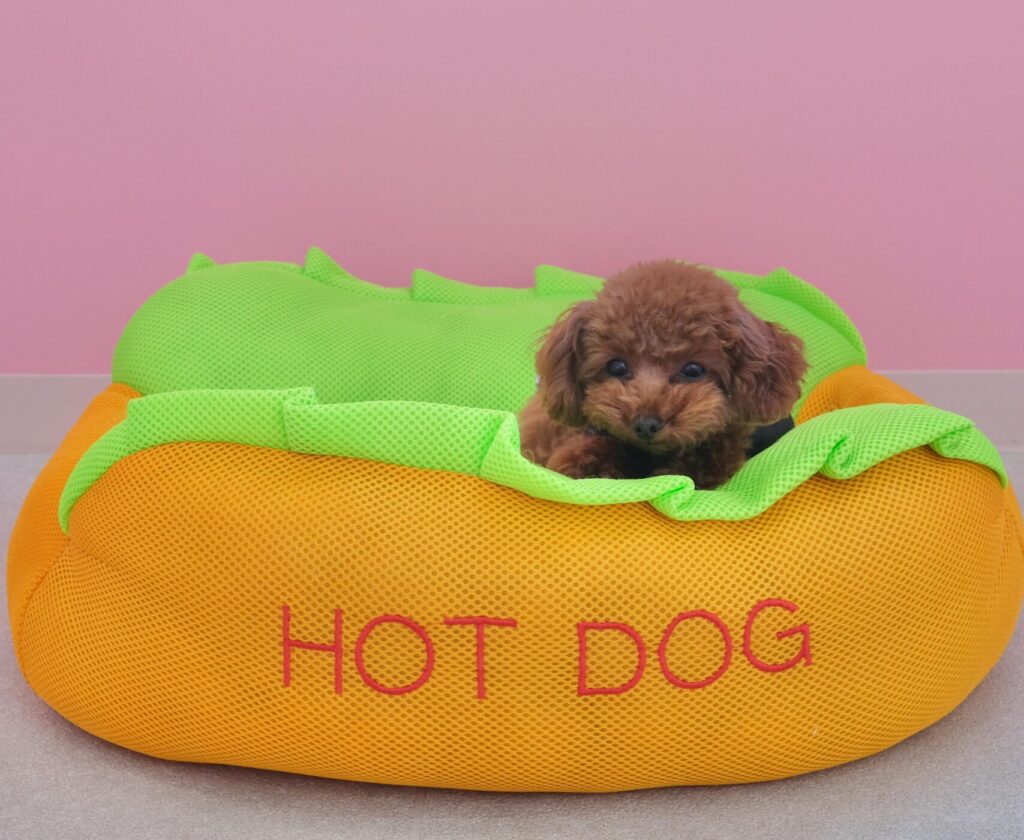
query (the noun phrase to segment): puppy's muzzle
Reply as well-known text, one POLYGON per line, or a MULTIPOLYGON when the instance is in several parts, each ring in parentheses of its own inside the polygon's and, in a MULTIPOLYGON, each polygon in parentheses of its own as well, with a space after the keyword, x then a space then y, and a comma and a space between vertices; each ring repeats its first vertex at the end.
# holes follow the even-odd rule
POLYGON ((663 421, 660 417, 652 416, 643 416, 634 419, 632 426, 633 432, 642 440, 650 440, 664 425, 663 421))

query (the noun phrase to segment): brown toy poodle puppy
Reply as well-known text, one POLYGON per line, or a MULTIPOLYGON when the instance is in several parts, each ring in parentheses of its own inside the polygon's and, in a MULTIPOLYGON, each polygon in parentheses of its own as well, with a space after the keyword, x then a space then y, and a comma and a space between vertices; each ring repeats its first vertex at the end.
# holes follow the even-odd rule
POLYGON ((608 279, 596 299, 580 302, 562 314, 547 333, 536 356, 539 388, 519 414, 522 449, 528 459, 571 477, 635 478, 664 474, 690 475, 698 489, 710 489, 723 483, 743 464, 756 429, 788 417, 800 393, 800 382, 807 369, 801 340, 776 325, 757 318, 740 302, 734 287, 705 267, 669 260, 637 264, 608 279))

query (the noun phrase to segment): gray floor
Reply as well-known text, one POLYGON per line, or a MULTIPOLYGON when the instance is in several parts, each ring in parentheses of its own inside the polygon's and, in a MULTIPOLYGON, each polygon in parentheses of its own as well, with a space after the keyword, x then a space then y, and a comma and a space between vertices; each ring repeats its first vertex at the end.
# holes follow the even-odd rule
MULTIPOLYGON (((601 795, 492 794, 357 784, 239 768, 170 763, 133 753, 85 734, 52 712, 25 684, 13 659, 7 622, 2 621, 0 659, 4 712, 0 718, 0 838, 341 838, 516 838, 567 837, 610 838, 787 838, 924 838, 928 840, 1024 838, 1024 636, 1020 628, 1001 662, 960 708, 931 728, 880 754, 842 767, 779 782, 711 788, 680 788, 601 795)), ((45 460, 41 455, 0 456, 0 545, 4 546, 26 490, 45 460)), ((1005 456, 1015 488, 1024 488, 1024 452, 1005 456)))

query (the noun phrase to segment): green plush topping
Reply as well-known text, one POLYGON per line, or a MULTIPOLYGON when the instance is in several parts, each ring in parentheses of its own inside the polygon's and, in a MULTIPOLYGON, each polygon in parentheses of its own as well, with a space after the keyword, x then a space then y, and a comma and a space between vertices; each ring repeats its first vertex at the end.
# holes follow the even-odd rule
MULTIPOLYGON (((216 265, 204 255, 194 256, 186 273, 154 294, 128 323, 115 354, 112 378, 146 395, 190 389, 277 389, 311 386, 325 403, 398 399, 518 412, 535 389, 534 358, 538 339, 563 310, 599 292, 603 279, 549 266, 538 267, 533 288, 478 287, 416 270, 410 288, 380 287, 352 276, 318 248, 312 248, 303 267, 286 263, 256 262, 216 265)), ((779 323, 804 340, 810 369, 802 384, 804 396, 826 376, 851 365, 867 363, 862 340, 842 310, 822 292, 781 268, 764 277, 722 270, 716 272, 739 289, 740 299, 761 318, 779 323)))
MULTIPOLYGON (((1003 467, 995 448, 968 420, 930 406, 882 404, 834 411, 803 424, 746 464, 727 484, 713 491, 697 491, 687 476, 660 476, 637 480, 571 479, 533 464, 521 455, 515 415, 535 389, 533 358, 538 338, 564 309, 599 292, 602 279, 546 265, 538 268, 531 288, 477 287, 419 270, 408 288, 381 287, 353 277, 319 249, 312 248, 303 267, 274 261, 217 265, 201 254, 194 256, 185 275, 157 292, 129 322, 115 355, 113 377, 145 395, 129 402, 126 419, 98 440, 77 464, 64 489, 58 514, 65 530, 75 501, 117 461, 148 447, 184 441, 218 441, 277 448, 302 453, 346 456, 475 475, 543 499, 576 504, 608 504, 649 501, 666 516, 683 520, 752 518, 818 471, 835 479, 853 476, 894 454, 926 444, 945 456, 975 461, 993 469, 1005 484, 1003 467)), ((722 270, 716 272, 737 288, 742 301, 763 319, 778 322, 804 340, 809 366, 800 402, 822 378, 851 365, 867 363, 863 343, 855 327, 831 298, 781 268, 764 277, 722 270)))
POLYGON ((1006 475, 997 450, 967 419, 925 404, 875 404, 833 411, 804 422, 747 463, 724 486, 710 491, 696 490, 688 476, 660 476, 641 479, 572 479, 531 463, 520 454, 518 425, 513 414, 498 410, 404 401, 319 404, 312 388, 258 391, 207 390, 158 394, 129 401, 126 418, 97 441, 76 465, 65 487, 59 505, 60 524, 66 530, 74 503, 116 462, 146 448, 182 441, 223 441, 311 454, 345 456, 474 475, 542 499, 574 504, 609 504, 648 501, 663 514, 676 520, 739 520, 754 517, 818 472, 835 479, 847 479, 900 452, 927 444, 944 457, 970 460, 994 470, 1005 487, 1006 475))
MULTIPOLYGON (((539 266, 531 288, 479 287, 418 270, 409 288, 382 287, 356 278, 315 247, 302 266, 274 261, 218 265, 200 253, 192 258, 185 275, 158 291, 129 322, 115 354, 112 377, 145 395, 129 402, 126 419, 103 435, 78 462, 64 489, 59 508, 60 525, 66 529, 74 503, 117 461, 149 447, 185 441, 230 442, 306 453, 345 456, 474 475, 543 499, 575 504, 610 504, 649 501, 667 517, 682 520, 751 518, 818 472, 833 478, 848 478, 899 452, 927 444, 943 456, 970 460, 991 468, 1005 485, 1006 477, 997 451, 969 420, 927 405, 878 404, 834 411, 805 422, 745 465, 727 484, 713 491, 697 491, 686 476, 660 476, 637 480, 571 479, 531 463, 521 455, 515 414, 535 390, 534 356, 538 339, 564 309, 599 292, 603 279, 550 266, 539 266)), ((715 271, 738 289, 741 300, 760 317, 780 324, 803 339, 809 366, 800 402, 825 376, 867 360, 860 334, 839 307, 823 293, 781 268, 763 277, 725 270, 715 271)))

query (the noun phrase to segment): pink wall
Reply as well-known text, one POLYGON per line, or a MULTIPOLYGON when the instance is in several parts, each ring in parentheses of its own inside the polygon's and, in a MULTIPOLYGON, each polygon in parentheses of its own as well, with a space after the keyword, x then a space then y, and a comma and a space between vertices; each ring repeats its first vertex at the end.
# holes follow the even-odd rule
POLYGON ((158 286, 181 273, 192 251, 203 250, 219 261, 266 259, 300 261, 308 244, 322 245, 350 270, 375 282, 404 285, 415 266, 474 282, 524 286, 539 261, 604 275, 636 259, 670 255, 758 273, 782 264, 834 295, 860 325, 877 368, 1024 368, 1022 268, 1024 264, 1024 139, 1022 13, 1018 3, 961 4, 905 2, 832 4, 800 3, 720 3, 476 2, 144 3, 7 1, 0 15, 2 308, 0 312, 0 372, 108 372, 111 350, 129 314, 158 286))

